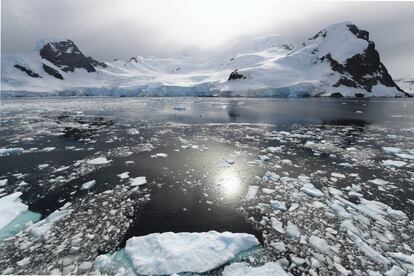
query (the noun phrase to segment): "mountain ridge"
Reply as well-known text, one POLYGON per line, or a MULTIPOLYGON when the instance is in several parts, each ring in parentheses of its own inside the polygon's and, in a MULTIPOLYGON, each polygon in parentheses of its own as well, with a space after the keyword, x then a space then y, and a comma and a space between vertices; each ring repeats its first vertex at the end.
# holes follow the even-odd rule
POLYGON ((274 36, 253 39, 207 57, 195 57, 183 56, 168 58, 144 57, 132 57, 127 61, 115 60, 111 62, 102 62, 84 55, 72 40, 68 39, 40 41, 32 52, 25 54, 14 54, 2 56, 2 96, 92 95, 119 96, 218 96, 275 97, 327 96, 338 97, 396 97, 409 96, 394 81, 381 61, 374 42, 369 40, 369 34, 349 21, 331 25, 304 41, 301 45, 297 45, 285 38, 274 36))

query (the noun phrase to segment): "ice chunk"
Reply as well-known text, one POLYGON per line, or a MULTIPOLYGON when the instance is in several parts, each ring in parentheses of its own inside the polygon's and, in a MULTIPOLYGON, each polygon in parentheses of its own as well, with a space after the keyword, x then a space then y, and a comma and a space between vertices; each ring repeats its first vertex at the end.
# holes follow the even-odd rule
POLYGON ((393 153, 393 154, 401 152, 401 149, 396 147, 382 147, 383 150, 387 153, 393 153))
POLYGON ((50 152, 56 149, 56 147, 46 147, 42 149, 39 151, 46 152, 50 152))
POLYGON ((270 218, 271 222, 271 227, 280 233, 283 234, 285 233, 285 230, 283 228, 283 223, 277 219, 273 217, 270 218))
POLYGON ((406 165, 407 165, 407 163, 402 161, 390 160, 384 160, 383 162, 382 160, 382 164, 385 166, 392 167, 402 167, 406 165))
POLYGON ((288 221, 286 229, 286 232, 289 238, 295 239, 299 239, 300 237, 300 231, 298 227, 290 221, 288 221))
POLYGON ((113 161, 111 160, 109 160, 105 157, 97 157, 99 158, 92 159, 87 161, 88 164, 95 165, 100 165, 107 164, 113 161))
POLYGON ((255 198, 258 191, 259 186, 252 185, 248 187, 248 190, 245 197, 246 200, 251 200, 255 198))
POLYGON ((383 275, 390 276, 406 276, 407 274, 406 272, 399 267, 394 265, 394 266, 388 271, 383 275))
POLYGON ((399 158, 414 160, 414 154, 410 154, 403 153, 399 154, 396 154, 396 156, 401 157, 399 158))
POLYGON ((125 179, 129 178, 129 172, 123 172, 125 173, 118 174, 118 177, 121 179, 125 179))
POLYGON ((305 183, 301 189, 299 189, 308 195, 314 197, 324 197, 324 193, 318 189, 313 186, 313 184, 309 183, 305 183))
POLYGON ((279 180, 280 178, 280 176, 272 172, 268 171, 264 173, 266 174, 262 177, 263 182, 264 181, 271 181, 275 182, 279 180))
POLYGON ((390 261, 375 250, 367 244, 358 236, 348 230, 347 233, 350 238, 355 244, 366 256, 370 258, 377 263, 381 265, 386 264, 384 265, 389 265, 390 261))
POLYGON ((72 209, 65 209, 63 210, 57 210, 50 214, 49 216, 42 220, 36 223, 29 227, 30 232, 34 235, 34 236, 39 237, 50 230, 55 222, 56 222, 66 217, 72 213, 72 209))
POLYGON ((0 181, 0 187, 1 187, 5 186, 8 182, 8 179, 3 179, 1 180, 0 181))
POLYGON ((6 239, 4 238, 10 237, 15 235, 26 228, 27 228, 27 226, 32 224, 40 220, 41 216, 41 214, 33 212, 29 210, 26 210, 20 214, 8 224, 0 230, 0 241, 6 239))
POLYGON ((331 176, 337 178, 345 178, 347 177, 343 174, 333 172, 332 174, 331 172, 331 176))
POLYGON ((140 133, 138 129, 134 128, 131 128, 127 130, 127 133, 131 135, 138 135, 140 133))
POLYGON ((408 255, 398 252, 388 252, 387 254, 393 258, 405 263, 407 263, 413 265, 414 265, 414 254, 412 255, 408 255))
POLYGON ((241 275, 248 276, 288 276, 289 274, 285 272, 285 270, 281 267, 279 263, 275 262, 269 262, 259 267, 252 267, 245 263, 233 263, 225 267, 223 272, 223 276, 237 276, 241 275))
POLYGON ((211 232, 193 233, 175 233, 171 232, 150 234, 145 236, 135 237, 129 239, 126 244, 125 250, 126 254, 131 260, 133 266, 136 273, 148 275, 151 274, 168 274, 184 272, 191 272, 202 273, 213 269, 224 264, 232 259, 239 253, 260 244, 253 235, 242 233, 237 233, 209 231, 211 232))
POLYGON ((378 186, 384 186, 389 183, 388 181, 381 179, 372 179, 374 180, 370 180, 368 181, 378 186))
POLYGON ((284 252, 286 251, 286 247, 284 243, 282 242, 272 242, 270 245, 275 249, 276 249, 277 252, 284 252))
POLYGON ((288 210, 287 209, 285 203, 286 202, 282 202, 277 200, 270 200, 270 204, 274 209, 278 209, 284 211, 288 210))
POLYGON ((143 185, 147 183, 146 177, 144 176, 139 176, 141 177, 132 178, 130 184, 132 186, 138 186, 143 185))
POLYGON ((312 235, 309 239, 309 242, 310 244, 313 248, 321 253, 325 254, 329 254, 331 251, 329 246, 326 240, 320 238, 312 235))
POLYGON ((83 184, 82 185, 80 189, 83 190, 92 188, 96 183, 96 181, 94 180, 90 180, 92 181, 89 181, 83 184))
POLYGON ((160 157, 164 158, 168 157, 168 154, 162 153, 156 153, 156 154, 149 156, 152 158, 156 158, 160 157))
POLYGON ((262 192, 266 194, 271 194, 275 192, 275 190, 273 189, 264 188, 263 187, 262 192))
POLYGON ((21 154, 24 150, 23 148, 0 148, 0 156, 8 156, 21 154))
POLYGON ((27 210, 28 210, 28 206, 24 204, 20 201, 20 196, 23 194, 20 192, 16 192, 11 194, 4 196, 0 198, 0 229, 4 228, 7 225, 23 212, 27 210))

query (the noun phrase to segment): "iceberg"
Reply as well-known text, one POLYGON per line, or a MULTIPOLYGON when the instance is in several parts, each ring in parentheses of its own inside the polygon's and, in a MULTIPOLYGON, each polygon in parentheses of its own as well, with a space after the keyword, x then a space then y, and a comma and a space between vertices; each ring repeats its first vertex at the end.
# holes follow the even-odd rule
POLYGON ((179 233, 170 232, 150 234, 145 236, 131 238, 126 242, 125 253, 131 260, 135 273, 148 275, 157 274, 170 274, 184 272, 189 272, 202 273, 213 269, 222 265, 236 257, 236 255, 255 246, 259 245, 259 241, 253 235, 242 233, 237 233, 209 231, 210 232, 192 233, 185 232, 179 233))
POLYGON ((22 213, 28 210, 28 206, 24 204, 20 201, 20 196, 23 194, 20 192, 16 192, 11 194, 10 194, 0 198, 0 229, 4 228, 7 225, 11 222, 22 213))

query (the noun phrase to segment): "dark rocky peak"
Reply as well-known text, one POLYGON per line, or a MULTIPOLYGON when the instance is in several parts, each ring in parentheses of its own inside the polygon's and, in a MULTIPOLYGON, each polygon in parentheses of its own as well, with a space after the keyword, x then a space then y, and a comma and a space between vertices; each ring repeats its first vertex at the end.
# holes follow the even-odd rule
POLYGON ((131 57, 129 60, 129 62, 133 62, 138 63, 138 59, 135 57, 131 57))
POLYGON ((381 84, 388 87, 393 87, 402 92, 403 92, 392 79, 386 68, 381 62, 379 53, 375 48, 375 43, 369 40, 369 32, 365 30, 361 30, 355 25, 349 22, 345 22, 330 26, 324 30, 319 32, 313 37, 308 40, 308 44, 320 45, 311 52, 317 55, 320 62, 329 64, 332 70, 341 74, 340 78, 334 87, 343 86, 357 88, 361 88, 371 92, 374 85, 381 84), (333 54, 337 47, 350 49, 348 50, 355 53, 351 56, 347 57, 342 61, 335 59, 333 54), (357 40, 366 40, 366 49, 362 48, 357 51, 352 51, 356 45, 364 45, 357 40), (347 37, 348 39, 341 41, 339 46, 337 40, 335 40, 337 36, 347 37), (323 48, 329 48, 329 52, 319 55, 319 50, 323 48), (345 32, 349 32, 347 36, 343 36, 345 32))
POLYGON ((65 72, 73 72, 77 68, 82 68, 90 72, 94 72, 96 71, 95 67, 97 66, 106 67, 106 64, 95 60, 91 57, 86 57, 79 49, 72 40, 68 40, 46 41, 44 40, 38 43, 38 47, 41 57, 56 66, 60 69, 65 72))
POLYGON ((242 79, 246 79, 246 75, 245 77, 244 75, 239 73, 237 68, 235 71, 234 69, 233 73, 232 71, 228 79, 229 81, 231 80, 242 79))
POLYGON ((14 67, 22 71, 23 72, 24 72, 29 76, 35 78, 43 78, 37 73, 36 73, 29 69, 24 66, 17 64, 15 64, 14 67))

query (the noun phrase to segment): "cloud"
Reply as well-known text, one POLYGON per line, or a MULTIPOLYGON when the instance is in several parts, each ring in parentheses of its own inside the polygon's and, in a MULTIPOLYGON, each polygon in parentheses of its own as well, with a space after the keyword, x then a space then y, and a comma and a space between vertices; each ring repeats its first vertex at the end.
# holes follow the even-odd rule
POLYGON ((298 2, 294 1, 286 2, 267 0, 258 1, 252 0, 122 0, 113 1, 104 0, 2 0, 1 21, 2 53, 24 51, 32 49, 37 41, 43 38, 71 38, 87 54, 102 60, 110 60, 116 58, 126 59, 132 56, 143 55, 166 57, 187 49, 198 49, 205 50, 224 46, 245 36, 274 35, 282 35, 297 41, 303 40, 332 23, 348 20, 369 31, 381 54, 383 61, 394 75, 412 74, 414 39, 414 3, 404 2, 298 2))

